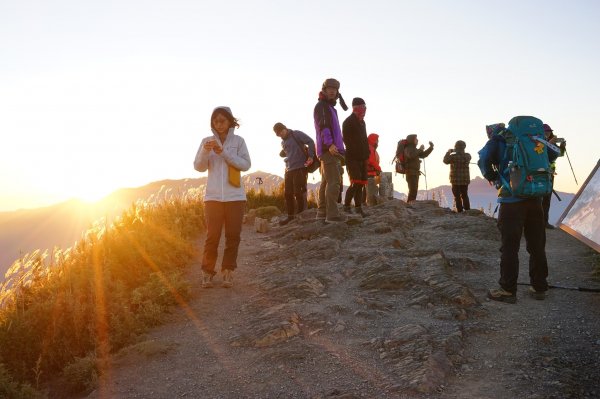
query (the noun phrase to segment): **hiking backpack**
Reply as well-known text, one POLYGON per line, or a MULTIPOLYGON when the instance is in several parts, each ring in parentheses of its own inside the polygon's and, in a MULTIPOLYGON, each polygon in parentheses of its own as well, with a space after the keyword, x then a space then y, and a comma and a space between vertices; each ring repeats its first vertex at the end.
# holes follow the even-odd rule
POLYGON ((548 157, 548 148, 545 144, 542 121, 534 117, 528 116, 518 116, 511 119, 506 130, 500 133, 506 140, 505 158, 509 160, 505 173, 508 172, 509 178, 509 183, 501 176, 503 186, 514 196, 524 198, 544 197, 552 192, 552 174, 548 157))
POLYGON ((392 162, 393 164, 395 161, 395 173, 406 174, 406 158, 404 152, 404 150, 407 144, 407 139, 402 139, 398 141, 397 147, 396 154, 392 162))

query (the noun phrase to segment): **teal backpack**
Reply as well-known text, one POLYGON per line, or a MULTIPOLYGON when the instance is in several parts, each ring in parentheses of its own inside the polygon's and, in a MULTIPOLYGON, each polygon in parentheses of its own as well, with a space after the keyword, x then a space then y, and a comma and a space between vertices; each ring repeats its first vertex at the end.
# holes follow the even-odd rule
POLYGON ((542 120, 529 116, 518 116, 511 119, 506 130, 500 133, 506 140, 505 156, 509 161, 504 174, 508 173, 509 183, 501 175, 503 186, 512 196, 523 198, 531 198, 542 197, 552 193, 552 174, 548 157, 548 149, 545 143, 542 120))

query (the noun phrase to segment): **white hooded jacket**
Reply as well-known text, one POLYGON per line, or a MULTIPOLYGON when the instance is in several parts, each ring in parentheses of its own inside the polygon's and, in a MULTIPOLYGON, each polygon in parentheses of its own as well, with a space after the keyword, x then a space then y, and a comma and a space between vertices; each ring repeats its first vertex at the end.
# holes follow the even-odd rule
MULTIPOLYGON (((241 171, 247 171, 251 166, 251 162, 248 150, 244 139, 240 136, 234 134, 235 128, 230 128, 226 140, 222 143, 216 131, 211 128, 213 135, 203 138, 195 158, 194 165, 195 170, 202 172, 208 171, 208 176, 204 201, 218 201, 222 202, 237 201, 246 201, 245 187, 242 181, 241 187, 234 187, 229 183, 228 172, 228 164, 241 171), (204 149, 204 144, 215 138, 224 151, 220 154, 216 154, 213 150, 208 150, 204 149)), ((216 107, 224 109, 231 115, 231 110, 227 107, 216 107)))

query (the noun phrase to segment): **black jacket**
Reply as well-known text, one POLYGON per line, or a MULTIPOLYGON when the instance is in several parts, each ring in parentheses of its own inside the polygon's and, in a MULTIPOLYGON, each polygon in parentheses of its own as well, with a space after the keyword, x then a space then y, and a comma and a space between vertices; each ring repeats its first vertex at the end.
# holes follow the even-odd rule
POLYGON ((342 131, 343 139, 346 151, 346 158, 362 161, 368 160, 370 155, 369 147, 365 122, 358 119, 354 113, 353 113, 345 119, 342 126, 342 131))

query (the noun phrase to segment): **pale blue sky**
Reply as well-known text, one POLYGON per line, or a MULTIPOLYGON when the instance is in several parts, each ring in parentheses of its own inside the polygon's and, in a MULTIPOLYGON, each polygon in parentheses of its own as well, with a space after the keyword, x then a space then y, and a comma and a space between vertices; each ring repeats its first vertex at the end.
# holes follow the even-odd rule
MULTIPOLYGON (((567 139, 570 158, 581 184, 600 157, 596 136, 600 103, 600 31, 600 6, 594 1, 308 1, 299 2, 269 1, 16 1, 0 0, 0 210, 47 205, 75 196, 98 197, 120 187, 139 186, 155 180, 200 177, 191 164, 201 138, 209 134, 209 115, 215 105, 229 105, 243 125, 237 132, 246 139, 255 169, 283 175, 278 139, 271 130, 277 120, 313 136, 312 111, 323 79, 335 76, 348 103, 357 95, 367 100, 367 129, 381 135, 380 153, 384 170, 390 170, 397 139, 416 132, 422 143, 433 140, 436 149, 426 161, 429 187, 448 183, 448 167, 441 162, 444 152, 459 139, 467 141, 467 149, 474 157, 485 142, 484 124, 508 121, 514 115, 534 115, 550 124, 558 135, 567 139)), ((566 159, 558 160, 557 190, 577 191, 566 159)), ((406 192, 405 180, 395 177, 395 189, 406 192)), ((341 120, 350 114, 338 109, 341 120)), ((474 165, 471 176, 479 175, 474 165)))

